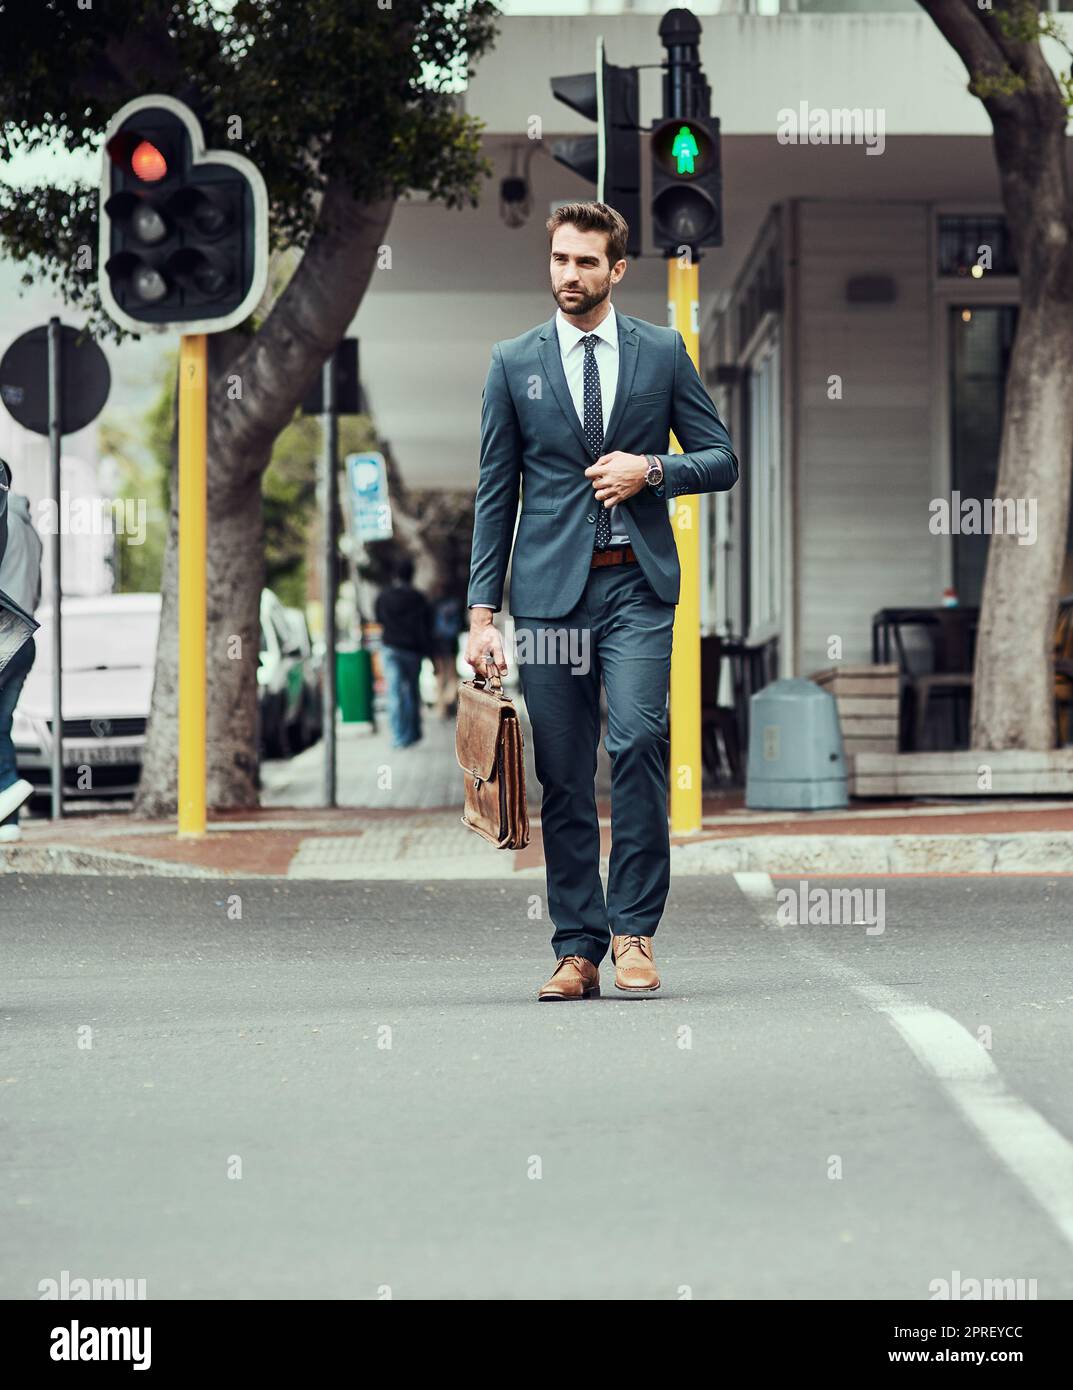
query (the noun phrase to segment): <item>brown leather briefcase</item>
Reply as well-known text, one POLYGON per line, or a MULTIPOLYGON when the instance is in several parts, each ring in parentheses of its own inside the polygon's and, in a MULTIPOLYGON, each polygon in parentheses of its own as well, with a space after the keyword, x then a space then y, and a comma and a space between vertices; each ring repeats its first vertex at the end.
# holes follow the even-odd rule
POLYGON ((498 848, 519 849, 529 844, 529 825, 526 802, 524 745, 520 720, 512 700, 503 691, 500 676, 494 673, 489 682, 480 676, 459 684, 456 729, 456 758, 464 774, 464 810, 461 822, 498 848))

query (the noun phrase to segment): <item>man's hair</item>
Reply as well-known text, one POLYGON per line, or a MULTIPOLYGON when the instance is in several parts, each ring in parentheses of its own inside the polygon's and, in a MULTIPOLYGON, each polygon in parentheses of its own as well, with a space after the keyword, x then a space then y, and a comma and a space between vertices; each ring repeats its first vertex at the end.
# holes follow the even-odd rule
POLYGON ((397 560, 395 566, 395 577, 403 582, 408 584, 412 581, 414 573, 414 563, 412 558, 407 555, 402 555, 397 560))
POLYGON ((572 225, 581 231, 601 231, 607 233, 607 259, 610 267, 625 258, 629 231, 627 222, 615 209, 601 202, 591 201, 565 204, 557 208, 547 222, 550 249, 556 229, 563 225, 572 225))

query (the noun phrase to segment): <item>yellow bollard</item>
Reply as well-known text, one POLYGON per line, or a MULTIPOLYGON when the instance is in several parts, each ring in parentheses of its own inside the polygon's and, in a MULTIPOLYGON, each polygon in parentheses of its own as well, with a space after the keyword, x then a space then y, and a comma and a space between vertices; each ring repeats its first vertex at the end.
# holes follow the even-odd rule
MULTIPOLYGON (((673 498, 671 516, 681 569, 680 599, 675 611, 670 690, 670 828, 674 834, 697 833, 702 827, 701 692, 700 643, 700 503, 698 495, 673 498)), ((699 370, 699 266, 695 260, 672 257, 668 261, 668 307, 671 325, 681 333, 691 359, 699 370)), ((683 452, 672 434, 672 452, 683 452)))
POLYGON ((180 345, 178 424, 179 551, 178 559, 179 719, 178 758, 178 836, 203 836, 206 831, 206 644, 207 338, 205 334, 182 335, 180 345))

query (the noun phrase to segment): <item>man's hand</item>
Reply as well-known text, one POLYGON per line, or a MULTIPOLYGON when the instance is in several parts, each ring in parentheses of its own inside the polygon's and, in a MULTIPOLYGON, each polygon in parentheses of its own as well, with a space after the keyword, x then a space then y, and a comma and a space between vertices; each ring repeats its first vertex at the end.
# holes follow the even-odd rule
POLYGON ((471 623, 463 658, 482 677, 486 679, 497 672, 501 677, 507 670, 502 639, 492 620, 492 615, 489 609, 471 611, 471 623))
POLYGON ((608 509, 641 491, 645 486, 645 477, 648 467, 648 459, 644 456, 615 451, 600 457, 584 471, 592 481, 596 498, 603 503, 608 509))

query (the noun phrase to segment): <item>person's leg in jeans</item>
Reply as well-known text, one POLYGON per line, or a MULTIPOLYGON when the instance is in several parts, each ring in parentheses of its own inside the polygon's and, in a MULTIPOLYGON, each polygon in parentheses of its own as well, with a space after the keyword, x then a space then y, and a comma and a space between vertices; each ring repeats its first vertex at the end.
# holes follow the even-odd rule
POLYGON ((405 733, 404 742, 408 745, 418 741, 422 738, 421 715, 421 704, 419 688, 419 677, 423 659, 420 654, 406 651, 401 653, 401 665, 403 676, 401 684, 402 694, 402 722, 405 733))
MULTIPOLYGON (((27 640, 0 674, 0 791, 6 790, 19 780, 16 764, 15 750, 11 735, 13 716, 26 676, 31 668, 36 654, 36 645, 32 638, 27 640)), ((17 808, 2 824, 17 824, 19 814, 17 808)))
POLYGON ((381 650, 381 658, 387 685, 387 705, 392 747, 399 748, 407 742, 407 733, 403 717, 404 683, 399 649, 385 646, 381 650))

